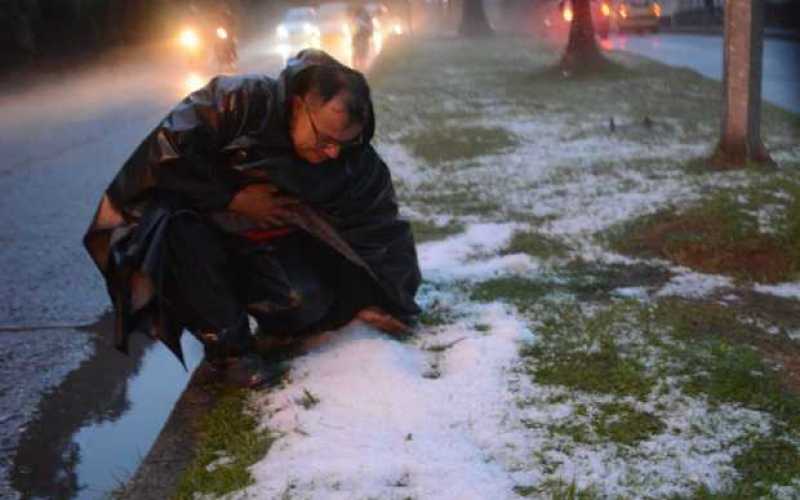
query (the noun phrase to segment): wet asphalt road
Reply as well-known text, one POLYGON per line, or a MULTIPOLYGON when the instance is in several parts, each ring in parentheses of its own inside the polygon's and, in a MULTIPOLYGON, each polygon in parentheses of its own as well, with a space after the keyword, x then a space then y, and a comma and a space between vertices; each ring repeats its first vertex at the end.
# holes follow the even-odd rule
MULTIPOLYGON (((48 400, 58 396, 56 389, 72 371, 91 360, 95 351, 109 351, 109 356, 120 356, 111 350, 108 328, 91 328, 110 307, 102 280, 82 247, 81 238, 95 210, 99 197, 125 159, 172 105, 187 92, 183 83, 188 72, 171 61, 156 61, 138 54, 119 60, 4 91, 0 95, 0 203, 0 419, 0 499, 17 497, 7 477, 18 445, 45 394, 48 400)), ((257 45, 242 51, 243 70, 274 73, 279 66, 277 59, 259 57, 257 45)))
MULTIPOLYGON (((723 64, 723 40, 721 36, 711 35, 665 34, 632 35, 619 34, 610 36, 608 40, 601 42, 601 46, 607 50, 621 50, 641 55, 669 65, 688 67, 707 77, 722 80, 723 64)), ((763 99, 795 113, 800 113, 800 41, 766 37, 764 41, 762 79, 762 95, 763 99)))

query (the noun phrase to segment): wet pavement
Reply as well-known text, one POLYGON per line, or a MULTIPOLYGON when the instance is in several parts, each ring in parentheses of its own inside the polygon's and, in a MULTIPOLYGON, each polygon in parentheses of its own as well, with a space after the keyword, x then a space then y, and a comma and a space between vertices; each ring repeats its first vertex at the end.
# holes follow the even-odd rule
MULTIPOLYGON (((678 34, 661 34, 639 35, 620 34, 611 36, 600 44, 607 50, 622 50, 642 55, 672 66, 688 67, 707 77, 722 80, 723 64, 723 40, 722 36, 678 34)), ((800 42, 789 40, 765 37, 764 42, 762 80, 762 93, 763 99, 793 112, 800 113, 800 42)))
MULTIPOLYGON (((88 357, 56 387, 45 394, 33 420, 23 428, 11 470, 11 486, 25 498, 102 498, 130 477, 150 447, 189 376, 166 349, 143 336, 134 336, 129 357, 117 352, 109 345, 108 336, 113 325, 111 315, 105 315, 98 323, 87 330, 95 355, 88 357)), ((190 371, 195 367, 202 353, 195 342, 187 344, 187 357, 190 371)))
MULTIPOLYGON (((114 473, 121 479, 133 469, 152 443, 188 376, 163 346, 139 346, 139 355, 126 358, 112 349, 107 320, 100 321, 110 304, 101 278, 80 242, 105 187, 141 139, 185 93, 184 73, 164 63, 138 59, 112 61, 102 66, 66 73, 51 81, 37 81, 0 94, 0 308, 0 498, 36 497, 72 498, 81 485, 86 498, 92 498, 108 485, 87 481, 96 465, 122 458, 114 473), (146 424, 137 414, 157 417, 146 424)), ((258 65, 244 65, 243 70, 275 73, 275 68, 264 67, 265 59, 258 65)))

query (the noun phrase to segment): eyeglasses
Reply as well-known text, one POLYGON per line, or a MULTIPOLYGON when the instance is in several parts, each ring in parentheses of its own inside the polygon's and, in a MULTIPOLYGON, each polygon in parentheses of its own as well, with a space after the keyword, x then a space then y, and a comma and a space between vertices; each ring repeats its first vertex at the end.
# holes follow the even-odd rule
POLYGON ((312 117, 307 102, 303 99, 304 108, 310 124, 315 136, 315 148, 323 150, 332 147, 337 147, 341 151, 346 151, 351 150, 363 144, 363 135, 360 135, 349 141, 340 141, 324 135, 320 133, 312 117))

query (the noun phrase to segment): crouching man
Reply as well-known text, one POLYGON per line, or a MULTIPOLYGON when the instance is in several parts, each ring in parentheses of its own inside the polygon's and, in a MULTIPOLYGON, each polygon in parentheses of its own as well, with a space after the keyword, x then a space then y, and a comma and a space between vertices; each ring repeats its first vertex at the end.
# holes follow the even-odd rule
POLYGON ((218 77, 180 102, 137 148, 107 188, 83 242, 105 279, 116 313, 115 346, 125 352, 131 332, 139 330, 161 340, 183 361, 179 338, 185 327, 205 345, 206 361, 235 385, 258 387, 269 378, 269 368, 256 353, 247 315, 256 318, 261 334, 283 337, 339 327, 357 317, 391 333, 403 332, 420 310, 413 300, 421 278, 409 223, 398 218, 398 209, 389 170, 370 144, 375 122, 369 88, 363 75, 339 63, 322 51, 305 50, 292 59, 277 80, 262 76, 218 77))

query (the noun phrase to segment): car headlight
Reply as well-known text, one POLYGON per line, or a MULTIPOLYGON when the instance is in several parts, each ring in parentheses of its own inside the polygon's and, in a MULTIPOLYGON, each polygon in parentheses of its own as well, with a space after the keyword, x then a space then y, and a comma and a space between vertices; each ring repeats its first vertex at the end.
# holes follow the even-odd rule
POLYGON ((200 44, 200 40, 198 35, 194 30, 189 28, 182 31, 179 36, 179 43, 184 47, 191 50, 196 49, 200 44))
POLYGON ((228 38, 228 32, 223 27, 219 27, 216 29, 216 33, 218 37, 218 38, 223 39, 223 40, 228 38))
POLYGON ((305 35, 312 36, 318 36, 319 34, 319 28, 313 24, 309 23, 305 23, 303 26, 303 30, 305 35))
POLYGON ((285 39, 289 37, 288 29, 283 25, 279 25, 276 30, 277 37, 281 39, 285 39))

